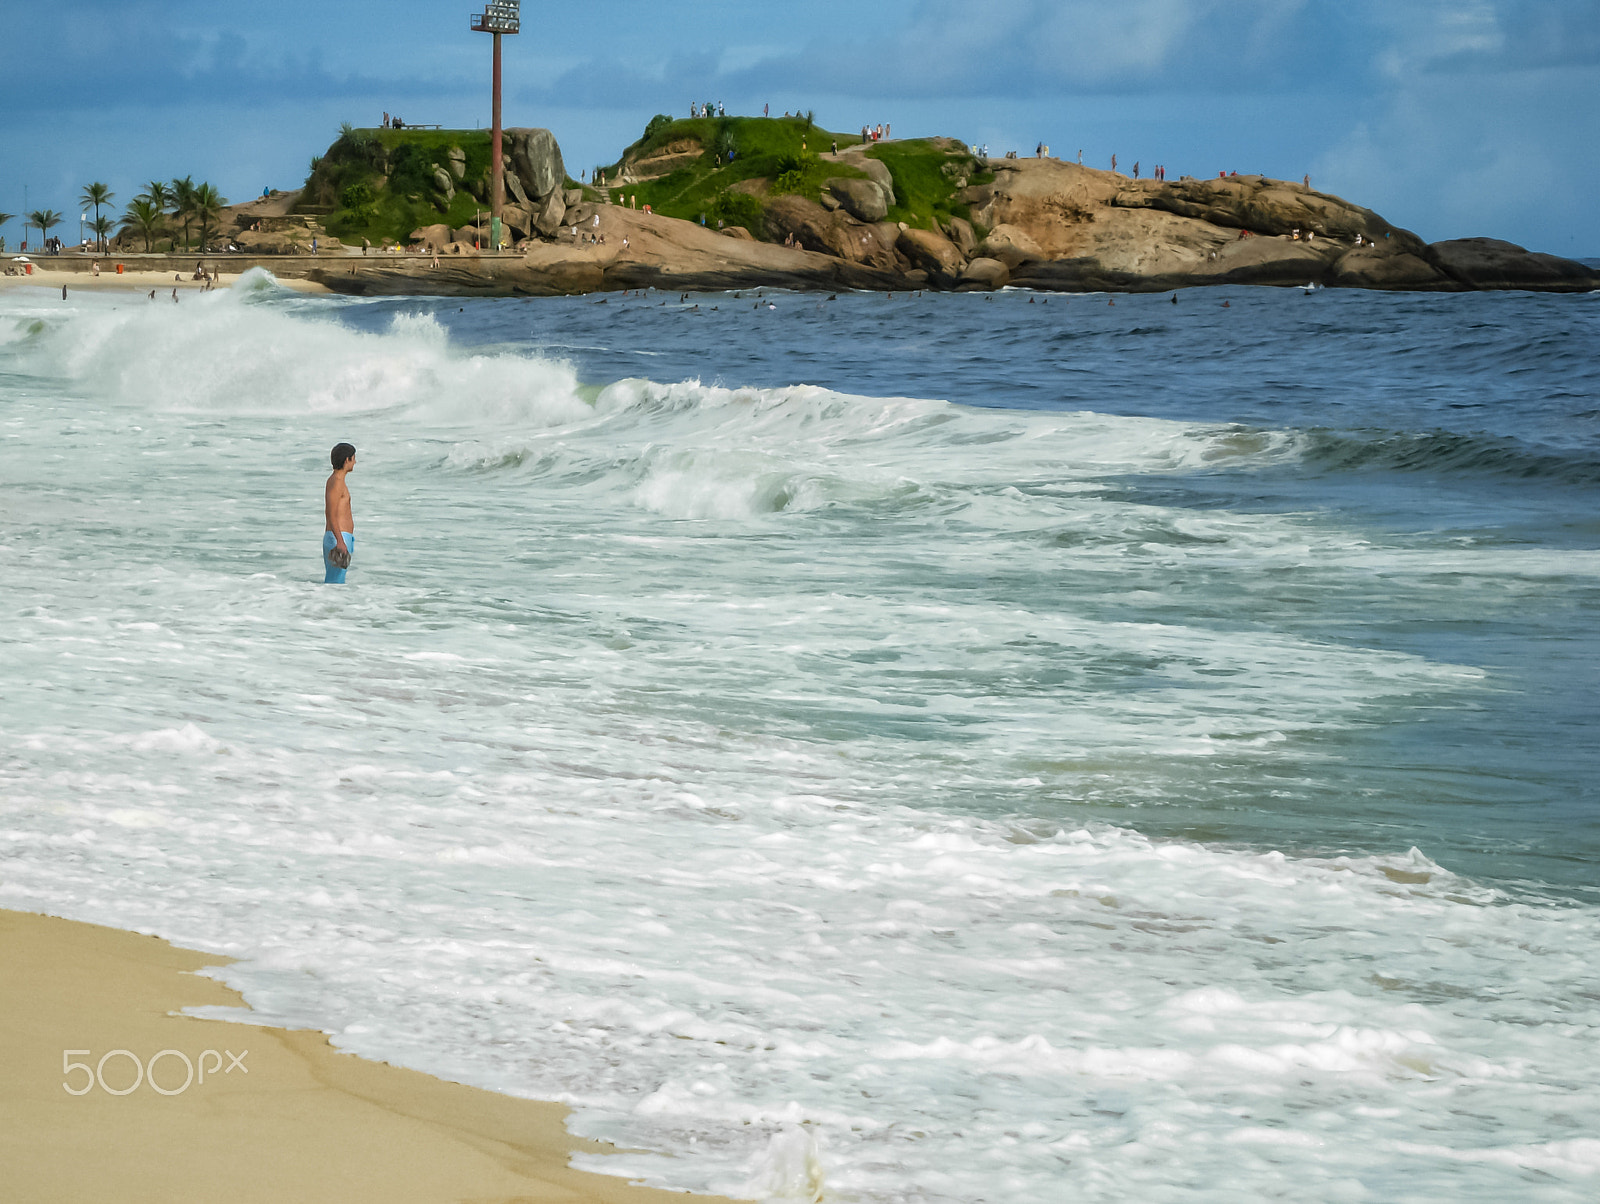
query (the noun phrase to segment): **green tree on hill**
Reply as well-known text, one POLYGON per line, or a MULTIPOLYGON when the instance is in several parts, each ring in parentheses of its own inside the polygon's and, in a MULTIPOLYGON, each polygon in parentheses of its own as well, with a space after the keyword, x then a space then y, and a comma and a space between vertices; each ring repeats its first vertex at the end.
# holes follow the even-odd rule
POLYGON ((171 182, 172 210, 175 216, 182 222, 184 243, 185 248, 189 245, 189 224, 194 215, 194 203, 196 188, 191 176, 186 176, 180 179, 175 179, 171 182))
POLYGON ((220 220, 222 209, 227 205, 227 201, 214 186, 208 183, 202 183, 195 188, 192 213, 200 228, 200 240, 201 250, 205 249, 209 240, 211 227, 220 220))
POLYGON ((80 197, 80 203, 85 206, 90 206, 94 208, 95 217, 92 227, 98 230, 101 218, 100 209, 102 205, 108 205, 114 199, 114 195, 106 184, 99 182, 86 185, 80 197))
POLYGON ((164 223, 165 215, 159 207, 145 195, 141 195, 129 203, 122 217, 120 225, 123 231, 136 233, 144 239, 146 253, 151 251, 153 237, 157 234, 164 223))

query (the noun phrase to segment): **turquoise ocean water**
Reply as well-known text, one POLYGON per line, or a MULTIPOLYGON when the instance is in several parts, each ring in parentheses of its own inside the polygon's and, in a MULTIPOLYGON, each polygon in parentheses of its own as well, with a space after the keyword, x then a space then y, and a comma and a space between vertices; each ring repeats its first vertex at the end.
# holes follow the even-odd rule
POLYGON ((136 928, 243 959, 223 973, 267 1020, 326 1028, 340 1047, 508 1092, 572 1102, 574 1129, 638 1149, 610 1167, 666 1186, 836 1201, 1589 1200, 1600 1187, 1600 752, 1600 367, 1600 297, 1207 291, 1155 297, 672 295, 477 302, 297 298, 256 277, 237 289, 183 300, 0 293, 0 904, 136 928), (344 589, 320 585, 321 488, 333 442, 352 441, 359 554, 344 589))

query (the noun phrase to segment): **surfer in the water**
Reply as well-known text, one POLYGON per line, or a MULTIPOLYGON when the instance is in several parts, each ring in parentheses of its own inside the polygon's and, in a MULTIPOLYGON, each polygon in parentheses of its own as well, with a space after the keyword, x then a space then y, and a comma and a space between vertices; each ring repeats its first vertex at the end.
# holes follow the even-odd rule
POLYGON ((328 479, 325 491, 326 527, 322 543, 326 583, 345 583, 354 548, 352 502, 345 478, 355 465, 356 450, 351 444, 341 442, 332 449, 331 462, 334 470, 328 479))

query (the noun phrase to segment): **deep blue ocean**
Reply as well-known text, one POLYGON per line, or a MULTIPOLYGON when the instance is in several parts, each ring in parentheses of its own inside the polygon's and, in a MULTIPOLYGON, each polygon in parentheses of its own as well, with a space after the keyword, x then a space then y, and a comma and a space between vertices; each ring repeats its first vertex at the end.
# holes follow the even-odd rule
POLYGON ((525 300, 349 299, 293 295, 255 272, 233 289, 171 301, 11 289, 0 300, 0 904, 134 928, 239 958, 222 972, 264 1021, 322 1028, 340 1048, 498 1090, 569 1102, 573 1128, 627 1148, 601 1168, 663 1185, 757 1199, 922 1204, 1172 1201, 1592 1201, 1600 1176, 1600 295, 1424 295, 1230 288, 1158 296, 663 294, 525 300), (357 549, 347 586, 321 584, 322 493, 331 446, 351 441, 357 549))
MULTIPOLYGON (((1310 763, 1276 767, 1268 781, 1222 758, 1193 793, 1140 801, 1137 821, 1112 801, 1094 814, 1160 835, 1317 851, 1385 852, 1417 845, 1476 878, 1600 892, 1600 369, 1600 296, 1374 294, 1351 291, 1224 289, 1151 296, 926 295, 814 297, 759 293, 443 304, 398 302, 372 307, 370 319, 384 323, 392 312, 432 312, 461 344, 527 346, 574 364, 582 380, 601 383, 637 376, 760 389, 806 384, 875 397, 935 398, 986 409, 1097 413, 1237 427, 1244 437, 1288 437, 1295 453, 1269 462, 1218 462, 1100 477, 1107 494, 1170 514, 1263 514, 1329 521, 1369 545, 1371 560, 1345 573, 1309 549, 1301 561, 1268 565, 1139 554, 1124 589, 1096 590, 1087 611, 1103 620, 1162 623, 1206 622, 1473 666, 1485 671, 1482 686, 1451 702, 1386 711, 1338 738, 1337 753, 1316 742, 1310 763)), ((1055 560, 992 583, 997 596, 1078 591, 1069 565, 1055 560)))

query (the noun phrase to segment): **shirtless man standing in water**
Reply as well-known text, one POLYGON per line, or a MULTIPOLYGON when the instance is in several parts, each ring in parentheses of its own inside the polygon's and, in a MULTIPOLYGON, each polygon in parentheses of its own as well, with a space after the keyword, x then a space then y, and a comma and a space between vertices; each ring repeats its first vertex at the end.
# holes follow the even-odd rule
POLYGON ((326 526, 323 541, 325 583, 345 583, 347 569, 354 551, 352 504, 345 478, 355 465, 355 448, 350 443, 340 443, 331 450, 331 462, 334 470, 328 479, 325 491, 326 526))

